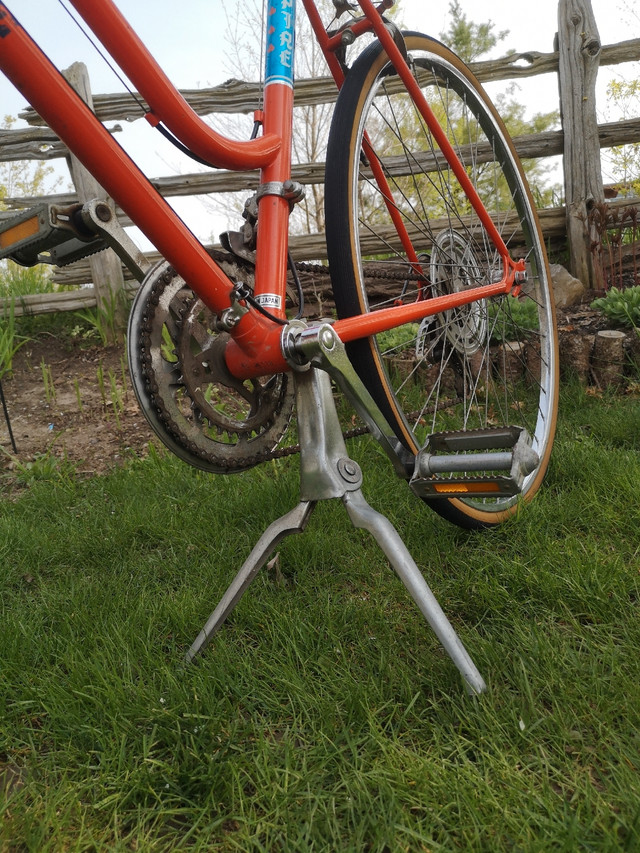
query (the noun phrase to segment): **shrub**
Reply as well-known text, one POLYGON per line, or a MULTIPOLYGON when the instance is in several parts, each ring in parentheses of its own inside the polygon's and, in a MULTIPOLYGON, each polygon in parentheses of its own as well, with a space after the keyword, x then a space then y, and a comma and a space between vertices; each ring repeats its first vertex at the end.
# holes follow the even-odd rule
POLYGON ((488 315, 491 332, 491 338, 494 342, 501 343, 508 341, 521 341, 524 335, 539 328, 538 306, 532 299, 521 299, 509 296, 499 301, 493 300, 488 304, 488 315))
POLYGON ((640 327, 640 286, 634 286, 622 290, 612 286, 605 296, 595 300, 591 304, 591 308, 601 312, 612 322, 618 325, 634 328, 640 327))

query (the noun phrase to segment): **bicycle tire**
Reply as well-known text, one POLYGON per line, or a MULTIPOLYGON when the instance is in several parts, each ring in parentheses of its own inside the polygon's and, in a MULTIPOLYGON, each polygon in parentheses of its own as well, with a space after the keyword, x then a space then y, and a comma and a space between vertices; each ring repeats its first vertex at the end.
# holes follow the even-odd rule
MULTIPOLYGON (((496 525, 514 515, 522 498, 527 502, 538 490, 547 468, 555 431, 558 404, 557 333, 550 275, 541 231, 524 171, 502 120, 483 89, 464 63, 442 44, 424 34, 404 33, 408 62, 513 257, 525 257, 528 276, 519 297, 503 296, 473 303, 382 334, 350 343, 347 350, 353 365, 404 446, 416 455, 431 433, 517 423, 528 430, 540 462, 525 478, 520 495, 496 498, 428 498, 428 505, 451 522, 472 529, 496 525)), ((338 97, 328 142, 325 199, 327 251, 338 318, 352 317, 387 306, 499 280, 503 267, 486 233, 380 44, 374 41, 354 62, 338 97), (362 145, 365 131, 394 195, 393 215, 400 216, 412 233, 424 274, 417 280, 401 246, 388 207, 372 176, 362 145)))

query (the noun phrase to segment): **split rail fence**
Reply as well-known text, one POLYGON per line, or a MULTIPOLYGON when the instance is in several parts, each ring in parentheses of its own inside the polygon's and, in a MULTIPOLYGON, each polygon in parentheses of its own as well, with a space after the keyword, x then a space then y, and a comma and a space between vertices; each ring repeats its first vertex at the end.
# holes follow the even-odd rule
MULTIPOLYGON (((597 125, 595 90, 598 68, 640 60, 640 38, 602 47, 589 0, 560 0, 556 49, 548 54, 535 51, 513 53, 501 59, 473 63, 471 67, 481 83, 522 79, 550 73, 557 74, 562 129, 518 137, 513 141, 522 160, 562 156, 565 199, 564 206, 539 211, 543 232, 548 243, 568 245, 571 272, 588 287, 595 288, 602 282, 602 236, 610 220, 618 221, 634 202, 627 197, 606 199, 600 167, 601 149, 640 142, 640 118, 597 125)), ((81 289, 27 297, 15 308, 16 314, 75 310, 111 302, 113 289, 127 288, 130 276, 110 250, 55 272, 55 282, 68 285, 84 285, 81 289)), ((3 200, 8 208, 0 217, 11 216, 13 211, 43 201, 66 204, 104 194, 69 156, 69 151, 30 108, 20 115, 31 125, 28 129, 0 131, 0 161, 68 159, 76 193, 34 198, 8 198, 3 200)), ((258 173, 217 171, 156 178, 153 183, 165 198, 254 190, 258 173)), ((181 91, 197 114, 252 113, 259 98, 258 84, 232 80, 213 88, 181 91)), ((129 94, 91 95, 86 78, 78 64, 68 71, 71 80, 103 122, 128 121, 140 117, 140 111, 129 94)), ((335 100, 335 86, 330 78, 297 80, 295 91, 295 106, 311 106, 335 100)), ((324 259, 325 245, 323 233, 291 237, 291 250, 295 260, 324 259)), ((303 163, 293 166, 293 178, 306 185, 319 184, 324 181, 324 163, 303 163)), ((121 224, 130 225, 122 211, 117 210, 121 224)), ((116 134, 121 128, 118 124, 110 129, 116 134)))

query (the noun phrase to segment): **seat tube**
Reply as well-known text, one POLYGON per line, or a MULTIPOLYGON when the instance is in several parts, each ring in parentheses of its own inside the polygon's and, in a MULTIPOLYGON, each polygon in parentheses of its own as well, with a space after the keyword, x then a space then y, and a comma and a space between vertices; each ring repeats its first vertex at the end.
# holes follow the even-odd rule
POLYGON ((261 170, 261 185, 259 193, 255 295, 264 308, 276 316, 285 317, 285 292, 288 240, 289 201, 281 195, 282 186, 291 177, 291 152, 295 35, 295 22, 296 0, 269 0, 266 5, 266 49, 263 128, 265 134, 274 133, 282 140, 279 153, 273 162, 261 170))

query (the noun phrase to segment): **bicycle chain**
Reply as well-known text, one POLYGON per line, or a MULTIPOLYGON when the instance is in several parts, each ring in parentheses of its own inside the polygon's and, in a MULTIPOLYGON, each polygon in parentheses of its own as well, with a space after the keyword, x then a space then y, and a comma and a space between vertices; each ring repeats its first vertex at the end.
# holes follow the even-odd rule
MULTIPOLYGON (((229 473, 247 469, 265 461, 282 459, 300 453, 300 444, 283 447, 277 446, 251 455, 238 456, 234 453, 232 458, 224 458, 215 453, 207 453, 202 447, 198 447, 180 428, 173 418, 171 412, 160 391, 151 358, 153 319, 154 310, 158 307, 165 288, 173 282, 178 273, 169 265, 162 275, 152 284, 145 303, 136 350, 139 360, 139 365, 154 413, 162 423, 162 427, 177 444, 188 453, 184 460, 207 470, 222 470, 229 473)), ((250 262, 229 254, 209 249, 209 254, 221 265, 235 267, 237 278, 253 276, 253 267, 250 262)), ((379 279, 390 278, 403 280, 422 277, 407 271, 367 271, 367 277, 379 279)), ((329 266, 298 261, 295 265, 297 271, 311 273, 315 275, 330 276, 329 266)), ((365 425, 342 432, 345 440, 368 434, 371 430, 365 425)), ((410 418, 419 416, 418 412, 409 414, 410 418)), ((285 375, 284 382, 290 378, 285 375)), ((157 426, 152 422, 157 433, 157 426)), ((183 313, 187 311, 186 304, 183 313)))
MULTIPOLYGON (((371 279, 384 279, 400 281, 424 281, 425 277, 423 274, 413 271, 406 270, 372 269, 367 268, 363 270, 366 278, 371 279)), ((300 262, 295 262, 294 266, 298 272, 309 272, 329 277, 330 275, 330 267, 323 265, 314 263, 300 262)))
MULTIPOLYGON (((162 440, 185 461, 205 470, 222 473, 244 470, 270 458, 271 453, 286 430, 290 417, 287 407, 293 404, 293 397, 289 386, 290 378, 287 374, 282 374, 280 391, 266 415, 265 421, 260 424, 261 431, 259 436, 260 440, 275 423, 276 437, 267 451, 262 451, 249 455, 239 455, 233 445, 220 445, 216 448, 213 439, 210 444, 215 448, 210 452, 187 435, 173 417, 171 403, 164 399, 152 359, 155 311, 161 304, 161 300, 166 288, 173 283, 178 273, 169 265, 155 281, 149 283, 148 291, 140 308, 140 319, 133 357, 137 359, 142 386, 135 388, 138 398, 151 425, 162 440), (221 455, 224 446, 227 451, 227 455, 221 455)), ((197 300, 194 294, 191 300, 185 302, 180 312, 182 320, 197 300)), ((137 371, 132 372, 135 385, 137 371)), ((218 255, 217 260, 222 263, 222 258, 218 255)), ((233 258, 232 263, 239 267, 233 258)))

